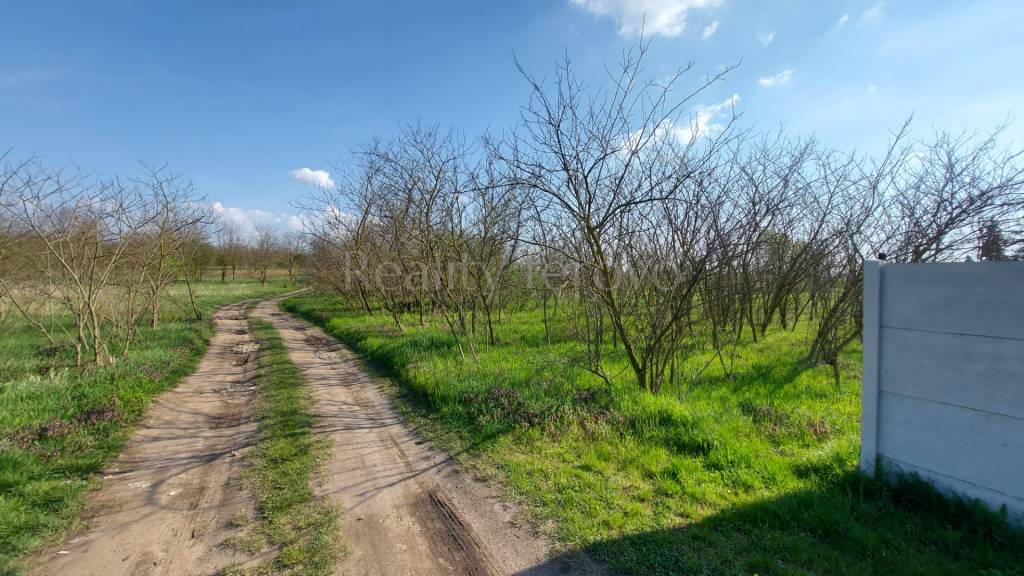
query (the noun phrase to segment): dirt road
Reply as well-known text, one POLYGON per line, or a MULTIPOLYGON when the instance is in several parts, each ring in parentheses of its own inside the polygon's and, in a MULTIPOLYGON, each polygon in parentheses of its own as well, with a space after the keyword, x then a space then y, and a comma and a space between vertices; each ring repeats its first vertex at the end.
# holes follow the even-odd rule
MULTIPOLYGON (((517 508, 502 501, 496 488, 461 473, 447 456, 430 448, 398 418, 378 385, 345 348, 308 323, 281 313, 276 299, 260 302, 253 314, 271 321, 279 331, 292 360, 307 377, 318 422, 315 432, 330 442, 330 458, 314 486, 334 500, 341 512, 343 555, 335 573, 349 575, 500 575, 593 574, 602 572, 584 558, 572 555, 549 559, 552 543, 522 523, 517 508)), ((234 532, 230 519, 253 514, 253 506, 241 487, 242 455, 255 438, 256 424, 248 418, 255 391, 256 347, 249 337, 242 303, 223 308, 215 315, 216 333, 196 372, 154 402, 145 420, 106 472, 102 488, 90 497, 83 529, 57 547, 30 558, 33 574, 72 576, 214 575, 231 562, 246 565, 262 559, 239 557, 222 545, 234 532)))
POLYGON ((317 432, 329 440, 332 454, 321 478, 317 479, 318 488, 335 500, 342 513, 341 523, 345 552, 336 572, 345 575, 414 575, 585 574, 598 573, 598 569, 581 557, 548 559, 553 543, 520 523, 517 508, 501 501, 495 488, 459 472, 449 457, 432 449, 400 421, 376 381, 363 370, 350 352, 310 323, 279 312, 277 299, 261 302, 253 313, 273 323, 288 349, 291 360, 304 372, 314 398, 317 432))
POLYGON ((136 431, 117 460, 107 470, 102 488, 92 496, 85 514, 87 529, 68 538, 65 543, 34 558, 34 574, 70 576, 157 575, 210 575, 233 561, 244 561, 220 545, 233 532, 228 519, 253 509, 240 487, 241 454, 250 443, 256 426, 247 418, 255 390, 251 381, 255 367, 253 346, 245 346, 248 330, 241 303, 218 310, 215 316, 216 332, 196 371, 153 403, 142 426, 136 431))

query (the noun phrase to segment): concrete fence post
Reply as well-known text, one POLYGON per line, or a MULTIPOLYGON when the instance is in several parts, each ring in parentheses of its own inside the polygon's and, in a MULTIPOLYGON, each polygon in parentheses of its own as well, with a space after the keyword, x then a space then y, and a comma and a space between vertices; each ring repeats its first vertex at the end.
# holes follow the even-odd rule
POLYGON ((859 462, 861 470, 869 475, 874 475, 878 449, 879 367, 881 309, 881 294, 883 278, 883 261, 869 260, 864 262, 863 297, 862 414, 861 419, 861 446, 859 462))

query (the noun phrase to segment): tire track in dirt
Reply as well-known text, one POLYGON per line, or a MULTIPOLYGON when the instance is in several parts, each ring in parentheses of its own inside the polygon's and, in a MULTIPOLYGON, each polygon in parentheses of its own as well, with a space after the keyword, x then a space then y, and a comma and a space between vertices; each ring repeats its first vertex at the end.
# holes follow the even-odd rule
POLYGON ((254 440, 255 424, 250 419, 250 407, 255 395, 255 345, 249 341, 244 302, 222 308, 215 313, 216 332, 195 372, 155 400, 144 420, 115 461, 107 467, 102 487, 88 498, 84 518, 87 528, 67 538, 58 548, 36 555, 30 562, 35 574, 71 576, 154 575, 207 575, 216 573, 230 563, 246 561, 220 545, 236 531, 229 526, 229 519, 240 514, 252 515, 253 507, 240 486, 241 456, 254 440))
POLYGON ((377 381, 363 370, 353 354, 314 325, 278 311, 280 298, 260 302, 253 314, 272 323, 279 333, 293 363, 303 371, 314 401, 315 433, 330 443, 330 458, 316 482, 316 489, 333 499, 342 512, 341 529, 345 551, 335 573, 346 575, 459 575, 492 576, 503 574, 541 575, 554 574, 602 574, 606 573, 583 555, 568 555, 550 560, 554 543, 521 522, 518 508, 502 500, 499 488, 462 474, 448 456, 431 448, 399 419, 377 381))

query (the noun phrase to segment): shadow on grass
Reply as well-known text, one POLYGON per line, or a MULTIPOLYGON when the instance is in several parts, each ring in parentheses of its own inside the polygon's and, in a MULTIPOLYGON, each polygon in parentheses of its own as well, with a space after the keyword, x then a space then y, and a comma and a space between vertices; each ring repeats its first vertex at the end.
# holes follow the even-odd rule
POLYGON ((789 355, 769 356, 770 361, 763 358, 745 369, 735 368, 727 373, 715 373, 702 376, 694 386, 727 390, 733 392, 744 392, 751 389, 764 389, 767 382, 769 384, 767 388, 768 393, 777 393, 790 386, 807 371, 815 368, 814 364, 803 358, 789 355))
MULTIPOLYGON (((582 551, 610 565, 617 573, 643 575, 691 574, 738 575, 742 574, 933 575, 983 574, 992 576, 1024 573, 1024 532, 1011 530, 1005 520, 969 501, 945 498, 923 481, 911 477, 884 483, 851 471, 817 487, 737 505, 693 523, 677 527, 636 533, 595 542, 582 551)), ((547 574, 553 567, 569 564, 580 552, 571 552, 519 574, 547 574)))

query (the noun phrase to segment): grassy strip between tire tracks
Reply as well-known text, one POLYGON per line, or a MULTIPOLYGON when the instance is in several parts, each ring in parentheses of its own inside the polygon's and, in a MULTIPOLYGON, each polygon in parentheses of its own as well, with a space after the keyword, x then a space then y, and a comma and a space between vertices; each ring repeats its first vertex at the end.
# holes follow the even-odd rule
MULTIPOLYGON (((246 470, 243 478, 255 497, 258 515, 255 524, 247 526, 227 543, 230 547, 254 553, 271 546, 275 552, 272 557, 255 567, 230 567, 224 571, 227 575, 278 574, 323 575, 332 573, 340 550, 338 544, 338 513, 326 499, 315 494, 311 486, 312 477, 324 462, 327 445, 311 436, 315 420, 309 411, 310 401, 301 372, 290 360, 287 351, 275 328, 267 321, 249 317, 251 336, 260 342, 257 379, 259 397, 256 412, 261 429, 256 444, 245 456, 246 470)), ((247 519, 238 519, 239 524, 247 524, 247 519)))

